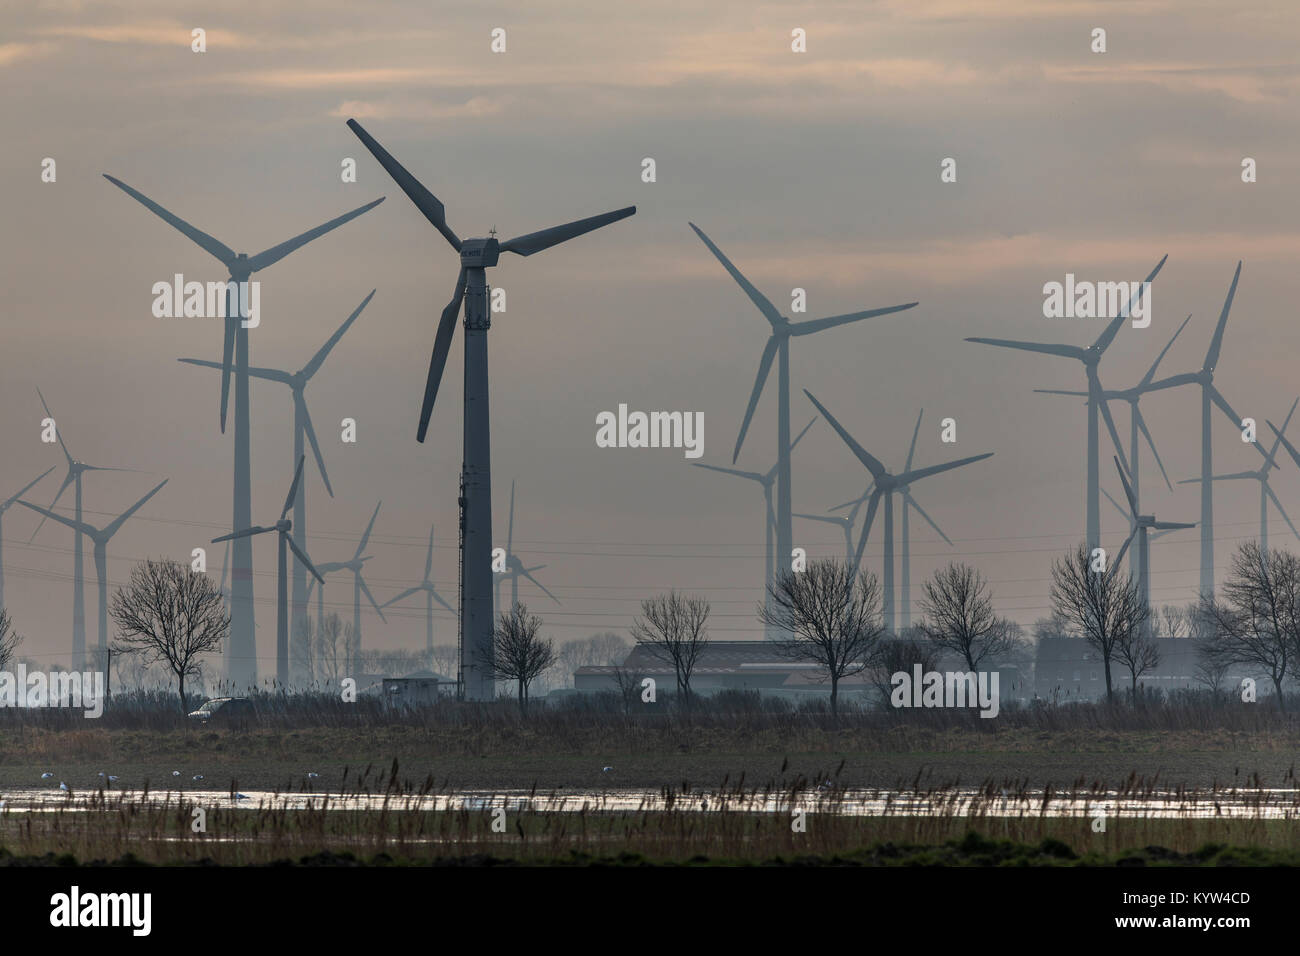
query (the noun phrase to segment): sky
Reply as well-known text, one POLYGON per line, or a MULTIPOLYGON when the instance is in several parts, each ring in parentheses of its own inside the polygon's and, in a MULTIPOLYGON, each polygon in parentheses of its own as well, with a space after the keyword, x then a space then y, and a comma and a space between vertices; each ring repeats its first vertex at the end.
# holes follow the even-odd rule
MULTIPOLYGON (((1049 611, 1050 562, 1084 537, 1084 404, 1032 390, 1084 386, 1078 362, 966 343, 972 335, 1089 345, 1105 320, 1044 318, 1044 282, 1140 280, 1168 253, 1154 287, 1151 327, 1122 329, 1099 367, 1107 388, 1134 385, 1186 315, 1193 318, 1160 367, 1163 375, 1199 369, 1237 261, 1244 265, 1214 381, 1242 415, 1281 423, 1296 396, 1297 96, 1300 25, 1289 2, 790 2, 305 3, 51 2, 7 4, 0 41, 0 273, 5 305, 0 343, 0 501, 53 465, 28 498, 48 506, 64 473, 62 452, 41 440, 40 387, 74 457, 138 471, 87 475, 86 519, 107 522, 166 476, 170 482, 111 541, 108 576, 115 587, 144 556, 182 559, 230 526, 233 439, 218 429, 219 376, 176 358, 220 359, 220 321, 152 316, 152 285, 178 273, 201 281, 225 278, 215 260, 100 177, 109 172, 232 247, 252 254, 382 195, 385 203, 260 273, 262 322, 249 336, 253 366, 299 369, 372 288, 378 292, 306 390, 335 494, 329 498, 309 457, 306 482, 313 560, 346 560, 379 500, 366 578, 380 603, 420 580, 430 523, 435 527, 434 582, 455 604, 463 328, 458 330, 426 444, 414 438, 435 324, 456 278, 456 257, 344 125, 353 116, 442 200, 459 235, 515 235, 635 203, 636 216, 528 259, 506 256, 488 278, 508 296, 490 331, 494 536, 503 540, 511 479, 518 480, 514 548, 561 603, 523 583, 519 593, 558 641, 629 628, 641 599, 673 586, 709 597, 715 639, 755 639, 765 554, 760 487, 693 467, 679 449, 597 448, 596 415, 619 407, 703 413, 705 462, 727 466, 768 331, 765 320, 687 226, 694 221, 781 310, 797 320, 915 301, 917 308, 793 340, 791 406, 796 432, 816 413, 801 391, 808 387, 871 453, 900 470, 919 410, 918 467, 991 451, 994 458, 914 484, 913 494, 954 543, 913 522, 913 585, 949 559, 971 562, 988 577, 998 610, 1028 626, 1049 611), (808 313, 789 313, 793 288, 806 289, 808 313), (940 442, 940 421, 956 419, 957 443, 940 442), (342 419, 357 420, 357 443, 341 442, 342 419), (940 162, 956 159, 957 182, 940 182, 940 162), (1256 160, 1258 182, 1242 183, 1242 158, 1256 160), (207 52, 191 51, 193 28, 206 30, 207 52), (493 29, 505 29, 506 52, 491 52, 493 29), (344 159, 356 159, 357 182, 342 182, 344 159), (1091 52, 1096 27, 1106 29, 1106 53, 1091 52), (41 181, 43 159, 56 160, 56 182, 41 181), (806 31, 806 53, 792 52, 792 30, 806 31)), ((31 659, 66 662, 71 648, 72 532, 14 506, 3 516, 5 599, 31 659)), ((253 521, 273 523, 293 472, 288 389, 253 381, 253 521)), ((824 421, 794 452, 794 510, 820 512, 864 490, 867 473, 824 421)), ((1183 388, 1145 399, 1142 407, 1172 482, 1199 474, 1199 395, 1183 388)), ((1152 601, 1184 603, 1196 595, 1198 530, 1152 544, 1152 601)), ((1259 531, 1258 487, 1244 480, 1215 488, 1216 562, 1259 531)), ((264 674, 274 668, 275 542, 267 534, 254 544, 259 653, 264 674)), ((1199 487, 1164 484, 1144 449, 1142 510, 1171 521, 1199 519, 1199 487)), ((366 647, 422 648, 425 616, 421 601, 363 621, 366 647)), ((767 385, 736 467, 765 472, 776 460, 776 376, 767 385)), ((1241 472, 1261 460, 1216 413, 1215 471, 1241 472)), ((813 558, 843 553, 837 527, 795 520, 795 542, 813 558)), ((1271 484, 1293 519, 1300 519, 1300 467, 1284 459, 1271 484)), ((1119 547, 1128 522, 1103 500, 1103 544, 1119 547)), ((351 589, 335 578, 325 602, 350 617, 351 589)), ((94 569, 86 557, 88 640, 95 640, 94 569)), ((1103 432, 1102 487, 1121 496, 1103 432)), ((868 567, 880 573, 881 519, 867 544, 868 567)), ((1270 511, 1270 543, 1300 542, 1270 511)), ((455 619, 439 611, 436 640, 455 641, 455 619)), ((220 575, 219 545, 208 547, 210 570, 220 575)), ((1112 407, 1127 442, 1127 407, 1112 407)))

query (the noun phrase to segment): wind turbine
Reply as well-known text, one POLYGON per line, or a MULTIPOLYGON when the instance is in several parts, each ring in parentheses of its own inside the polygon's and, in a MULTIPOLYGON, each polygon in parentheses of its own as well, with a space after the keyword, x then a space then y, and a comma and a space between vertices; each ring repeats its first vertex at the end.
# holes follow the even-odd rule
MULTIPOLYGON (((1212 596, 1214 588, 1213 492, 1212 442, 1210 429, 1211 405, 1217 405, 1230 420, 1235 428, 1241 429, 1241 419, 1213 383, 1214 370, 1219 358, 1227 320, 1243 264, 1239 260, 1202 368, 1197 371, 1173 376, 1151 384, 1147 390, 1152 391, 1189 384, 1200 385, 1202 402, 1201 495, 1201 551, 1200 590, 1202 595, 1212 596)), ((1258 443, 1252 443, 1261 456, 1268 457, 1258 443)))
POLYGON ((5 608, 4 597, 3 546, 3 518, 4 514, 12 504, 19 500, 23 494, 54 470, 53 466, 25 486, 12 496, 0 502, 0 609, 5 608))
MULTIPOLYGON (((221 432, 225 431, 232 366, 235 377, 235 435, 232 527, 240 529, 251 526, 250 394, 249 389, 249 333, 239 313, 237 296, 230 293, 239 286, 228 286, 223 346, 220 416, 221 432)), ((300 247, 377 206, 384 196, 250 257, 234 250, 183 220, 118 179, 104 173, 104 177, 219 260, 228 270, 230 283, 248 282, 252 274, 270 266, 300 247)), ((228 678, 236 685, 256 685, 257 677, 252 551, 251 538, 245 537, 234 539, 231 597, 231 627, 227 655, 228 678)))
POLYGON ((148 493, 102 529, 96 528, 78 518, 71 519, 23 500, 19 502, 30 509, 73 529, 79 538, 84 535, 93 541, 93 558, 97 574, 98 594, 98 647, 101 665, 106 666, 104 655, 108 645, 107 545, 110 539, 133 514, 149 500, 168 482, 164 479, 148 493))
MULTIPOLYGON (((773 488, 780 466, 780 458, 766 473, 760 473, 700 463, 692 463, 696 466, 717 472, 747 479, 759 483, 764 492, 766 517, 765 524, 765 574, 763 592, 765 606, 770 606, 770 596, 767 585, 775 579, 775 553, 773 547, 773 537, 777 522, 773 506, 773 488)), ((791 443, 791 451, 816 421, 815 416, 791 443)), ((775 637, 768 628, 768 638, 775 637)))
MULTIPOLYGON (((852 531, 858 513, 861 507, 870 495, 869 491, 864 496, 852 502, 846 502, 845 506, 851 506, 849 513, 845 515, 824 515, 808 513, 794 513, 793 517, 835 525, 840 528, 845 538, 846 554, 846 562, 852 563, 853 557, 852 531)), ((838 510, 838 507, 829 510, 838 510)))
MULTIPOLYGON (((1117 456, 1114 461, 1127 498, 1135 525, 1110 566, 1116 570, 1134 537, 1138 537, 1138 550, 1141 560, 1138 581, 1139 591, 1144 605, 1150 608, 1149 553, 1148 530, 1164 531, 1194 528, 1195 523, 1162 522, 1157 520, 1155 516, 1139 514, 1137 499, 1117 456)), ((1151 637, 1151 624, 1149 615, 1143 625, 1143 636, 1147 638, 1151 637)))
POLYGON ((531 568, 525 568, 522 562, 512 550, 515 489, 515 483, 512 479, 506 553, 506 570, 496 582, 494 595, 495 605, 500 613, 499 589, 503 579, 509 577, 511 582, 511 609, 518 603, 518 578, 524 576, 557 603, 561 603, 558 598, 533 577, 532 572, 543 569, 545 565, 538 565, 531 568))
POLYGON ((371 559, 369 555, 362 557, 382 503, 382 500, 377 505, 367 526, 351 559, 344 562, 331 562, 318 564, 320 591, 318 595, 318 622, 323 619, 323 575, 342 570, 352 571, 354 579, 354 610, 353 657, 349 667, 361 650, 361 596, 363 592, 384 623, 386 619, 366 584, 363 575, 363 563, 371 559))
POLYGON ((1132 297, 1127 307, 1111 320, 1093 344, 1088 347, 1059 344, 1049 344, 980 337, 967 337, 967 341, 1076 359, 1083 364, 1087 379, 1088 436, 1087 440, 1086 523, 1086 540, 1090 550, 1100 545, 1100 505, 1098 413, 1104 418, 1116 450, 1122 448, 1107 403, 1102 399, 1103 389, 1098 376, 1097 368, 1103 354, 1113 340, 1134 306, 1139 302, 1148 282, 1153 281, 1167 259, 1167 254, 1157 264, 1132 297))
POLYGON ((465 305, 463 468, 461 480, 461 570, 460 591, 462 672, 465 676, 462 691, 471 699, 495 698, 495 677, 493 663, 493 611, 490 443, 487 334, 490 324, 485 270, 496 265, 503 251, 526 257, 636 213, 632 206, 499 242, 493 233, 488 238, 460 239, 447 223, 444 206, 352 118, 348 125, 434 227, 460 255, 460 268, 452 298, 441 314, 435 339, 416 437, 423 442, 449 352, 462 299, 465 305))
POLYGON ((782 562, 789 561, 792 547, 792 507, 790 443, 789 370, 789 341, 792 336, 803 336, 848 323, 907 310, 915 306, 916 302, 818 319, 795 322, 786 317, 745 277, 701 230, 692 223, 691 227, 768 321, 772 330, 761 356, 755 382, 733 452, 733 465, 737 459, 774 359, 778 359, 777 426, 778 469, 776 511, 776 548, 782 562))
POLYGON ((824 416, 862 464, 871 472, 875 485, 868 502, 867 515, 852 565, 855 576, 860 565, 863 553, 881 497, 885 496, 885 517, 883 569, 883 614, 885 627, 890 633, 894 631, 893 556, 893 495, 906 489, 909 485, 922 478, 950 470, 991 457, 993 453, 986 453, 920 469, 908 470, 898 475, 891 474, 880 461, 868 453, 806 388, 804 392, 824 416))
MULTIPOLYGON (((915 510, 951 548, 953 543, 937 524, 919 504, 911 493, 909 485, 903 484, 894 489, 902 496, 901 519, 901 559, 900 563, 901 581, 899 600, 901 607, 901 629, 905 631, 910 627, 911 614, 910 597, 910 534, 909 511, 915 510)), ((904 472, 911 472, 915 448, 923 415, 923 408, 918 416, 905 465, 904 472)), ((874 487, 874 482, 861 497, 830 509, 837 510, 853 505, 850 520, 859 507, 868 500, 874 487)))
POLYGON ((304 550, 297 543, 292 536, 293 522, 286 517, 293 504, 298 491, 305 460, 303 456, 298 459, 296 471, 277 523, 271 526, 252 526, 212 539, 212 544, 224 541, 234 541, 273 531, 278 533, 277 657, 277 680, 282 689, 288 686, 289 679, 288 640, 288 597, 287 590, 288 578, 287 557, 289 548, 301 563, 323 584, 323 579, 304 550))
POLYGON ((435 600, 455 616, 455 610, 437 591, 431 579, 434 543, 434 528, 431 526, 424 576, 421 583, 406 590, 384 603, 381 607, 388 607, 417 593, 424 592, 426 599, 426 610, 427 635, 426 647, 431 669, 433 650, 433 604, 435 600))
MULTIPOLYGON (((1146 440, 1169 490, 1173 490, 1149 429, 1140 411, 1139 399, 1151 390, 1156 370, 1163 358, 1190 320, 1190 314, 1178 328, 1137 385, 1126 390, 1102 390, 1102 401, 1122 400, 1129 402, 1130 420, 1130 444, 1126 463, 1134 496, 1140 501, 1140 465, 1139 430, 1146 440)), ((1088 392, 1054 389, 1035 389, 1036 393, 1086 397, 1088 392)), ((1141 561, 1130 564, 1135 578, 1141 574, 1141 561)), ((1136 528, 1136 519, 1130 517, 1131 529, 1136 528)), ((1116 453, 1123 457, 1125 451, 1117 446, 1116 453)), ((1128 517, 1128 512, 1120 509, 1128 517)))
MULTIPOLYGON (((250 377, 277 382, 289 386, 294 409, 293 442, 293 462, 305 457, 305 441, 309 442, 322 480, 329 495, 334 497, 321 451, 305 399, 305 388, 331 351, 373 297, 376 290, 372 290, 320 349, 315 353, 308 363, 296 372, 289 372, 277 369, 251 367, 247 370, 250 377)), ((306 615, 307 589, 305 565, 295 561, 292 571, 291 627, 296 628, 306 615)), ((307 548, 306 484, 300 490, 294 505, 293 525, 297 532, 297 539, 307 548)), ((181 362, 214 369, 224 369, 221 363, 182 357, 181 362)))
MULTIPOLYGON (((73 668, 80 669, 84 665, 86 645, 84 607, 84 570, 82 532, 77 532, 74 536, 73 617, 73 668)), ((53 509, 69 485, 74 485, 75 505, 74 514, 76 523, 82 522, 82 475, 89 471, 127 471, 131 469, 115 468, 89 465, 72 457, 63 439, 62 429, 55 424, 55 434, 67 461, 67 473, 49 508, 53 509)), ((48 418, 55 419, 38 387, 38 395, 48 418)), ((30 540, 34 540, 43 525, 46 518, 42 518, 30 540)))

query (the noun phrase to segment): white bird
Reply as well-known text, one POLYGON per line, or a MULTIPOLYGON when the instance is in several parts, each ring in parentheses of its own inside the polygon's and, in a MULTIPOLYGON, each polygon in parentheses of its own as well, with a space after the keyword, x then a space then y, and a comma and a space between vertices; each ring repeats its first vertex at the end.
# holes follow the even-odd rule
POLYGON ((114 775, 109 775, 107 778, 110 783, 115 782, 120 778, 114 775))
POLYGON ((172 775, 173 777, 177 777, 181 776, 180 771, 172 771, 172 775))
POLYGON ((50 779, 54 776, 52 772, 45 772, 41 774, 41 779, 50 779))
POLYGON ((610 766, 606 766, 602 768, 602 772, 610 772, 614 769, 610 766))
POLYGON ((65 782, 61 782, 59 786, 61 791, 69 791, 69 789, 65 782))
POLYGON ((319 774, 314 772, 308 772, 305 776, 309 779, 315 779, 319 778, 319 774))
POLYGON ((200 781, 204 779, 204 776, 201 774, 195 774, 192 779, 195 781, 200 781))
POLYGON ((235 800, 245 800, 250 799, 248 796, 241 793, 236 793, 235 800))

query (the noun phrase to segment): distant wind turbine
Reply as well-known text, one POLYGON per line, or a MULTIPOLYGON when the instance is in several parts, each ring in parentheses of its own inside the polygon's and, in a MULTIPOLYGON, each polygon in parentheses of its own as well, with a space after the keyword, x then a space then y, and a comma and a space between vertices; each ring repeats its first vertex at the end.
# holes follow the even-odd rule
MULTIPOLYGON (((351 571, 353 575, 354 590, 353 641, 353 660, 348 662, 350 667, 361 650, 361 596, 363 592, 382 621, 387 622, 380 606, 375 600, 363 578, 363 565, 371 556, 363 556, 382 502, 377 505, 353 555, 348 561, 322 563, 315 566, 320 573, 317 577, 343 570, 351 571)), ((318 627, 320 622, 320 614, 323 610, 323 593, 324 583, 323 578, 320 582, 321 592, 318 596, 318 627)))
POLYGON ((17 492, 12 496, 0 502, 0 609, 5 608, 4 593, 3 546, 3 516, 10 506, 20 499, 22 495, 50 473, 57 466, 52 466, 17 492))
POLYGON ((426 650, 432 667, 434 619, 433 614, 433 605, 435 600, 455 616, 456 611, 437 591, 431 578, 434 546, 434 529, 431 525, 424 577, 421 583, 402 592, 384 603, 381 607, 388 607, 422 591, 426 598, 426 650))
POLYGON ((108 603, 107 546, 109 541, 128 519, 168 482, 164 479, 148 493, 101 530, 79 519, 70 519, 45 508, 20 500, 24 506, 73 529, 79 537, 83 535, 91 539, 93 546, 93 558, 97 574, 98 594, 98 648, 101 666, 105 666, 108 637, 108 603))
POLYGON ((883 569, 883 612, 885 627, 890 632, 894 631, 893 556, 893 495, 920 479, 992 457, 993 453, 986 453, 919 469, 906 471, 898 475, 891 474, 880 461, 868 453, 806 388, 804 392, 823 415, 862 464, 871 472, 875 486, 870 497, 863 529, 852 565, 855 574, 860 566, 864 550, 881 497, 885 497, 885 517, 883 569))
MULTIPOLYGON (((232 295, 228 287, 223 347, 220 416, 221 432, 225 431, 232 368, 235 376, 235 433, 232 528, 242 529, 251 526, 251 487, 249 362, 249 337, 238 307, 237 295, 232 295)), ((308 243, 377 206, 384 196, 250 257, 231 248, 177 216, 122 181, 104 173, 105 178, 220 261, 228 269, 230 283, 241 283, 308 243)), ((231 627, 227 650, 228 678, 239 687, 255 685, 257 678, 252 549, 250 537, 235 539, 231 595, 231 627)))
POLYGON ((293 522, 286 517, 298 492, 305 460, 305 456, 299 458, 295 474, 283 506, 279 520, 273 526, 252 526, 212 539, 212 543, 245 539, 263 533, 278 532, 277 657, 277 680, 282 689, 289 684, 288 600, 287 589, 288 578, 287 557, 289 548, 301 563, 323 584, 323 579, 306 553, 292 537, 293 522))
MULTIPOLYGON (((1117 570, 1123 557, 1135 536, 1138 540, 1138 552, 1141 558, 1140 565, 1141 569, 1138 580, 1139 592, 1144 605, 1150 609, 1150 573, 1148 531, 1165 531, 1194 528, 1196 523, 1161 522, 1155 516, 1139 514, 1137 499, 1118 458, 1114 458, 1115 465, 1126 494, 1135 526, 1109 566, 1117 570)), ((1143 623, 1143 636, 1149 639, 1152 632, 1150 616, 1143 623)))
POLYGON ((502 613, 500 606, 500 587, 503 579, 509 577, 511 584, 511 609, 518 603, 518 581, 521 576, 525 577, 551 598, 557 604, 561 604, 558 598, 537 580, 532 573, 545 567, 544 564, 525 569, 522 561, 513 551, 513 532, 515 489, 515 483, 512 479, 506 550, 506 571, 496 579, 494 600, 498 613, 502 613))

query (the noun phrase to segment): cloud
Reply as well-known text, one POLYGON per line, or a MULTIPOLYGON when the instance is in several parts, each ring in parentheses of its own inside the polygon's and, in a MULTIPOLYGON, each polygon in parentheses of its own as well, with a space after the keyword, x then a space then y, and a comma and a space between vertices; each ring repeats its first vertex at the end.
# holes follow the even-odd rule
POLYGON ((55 44, 45 42, 31 43, 16 42, 12 43, 0 43, 0 67, 51 54, 56 48, 55 44))
POLYGON ((505 109, 507 100, 499 97, 475 96, 463 102, 455 103, 435 103, 424 100, 398 99, 374 102, 362 100, 345 100, 329 113, 339 118, 380 119, 435 120, 481 117, 498 114, 505 109))

